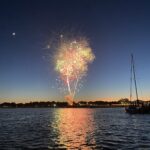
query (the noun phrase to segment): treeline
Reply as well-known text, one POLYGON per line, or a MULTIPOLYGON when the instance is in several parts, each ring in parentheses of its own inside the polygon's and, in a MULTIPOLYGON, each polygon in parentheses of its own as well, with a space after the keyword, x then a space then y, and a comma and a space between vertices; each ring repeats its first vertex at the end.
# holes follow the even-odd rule
POLYGON ((11 102, 13 103, 5 102, 1 104, 0 103, 0 107, 4 107, 2 108, 8 107, 13 108, 17 108, 17 107, 21 108, 36 107, 34 108, 39 107, 57 107, 55 106, 60 107, 66 107, 68 105, 67 102, 59 102, 51 101, 53 102, 48 101, 46 102, 35 102, 23 103, 19 103, 11 102))
POLYGON ((105 107, 105 106, 108 107, 116 105, 116 106, 119 105, 125 105, 129 104, 129 101, 126 97, 125 99, 121 99, 117 101, 110 101, 112 102, 106 101, 87 101, 89 102, 84 101, 74 102, 73 106, 69 106, 67 102, 57 102, 53 101, 49 102, 51 101, 43 102, 37 102, 21 103, 9 102, 5 102, 0 104, 0 108, 31 108, 29 107, 34 108, 50 107, 51 108, 58 107, 62 108, 67 107, 102 107, 100 106, 105 107))

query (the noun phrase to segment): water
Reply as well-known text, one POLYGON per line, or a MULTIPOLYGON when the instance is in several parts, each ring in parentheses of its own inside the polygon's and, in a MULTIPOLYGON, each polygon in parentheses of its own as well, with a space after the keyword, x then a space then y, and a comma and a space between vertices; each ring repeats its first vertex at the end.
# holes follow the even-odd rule
POLYGON ((54 109, 50 108, 19 108, 15 109, 0 109, 0 150, 12 150, 37 149, 41 150, 54 149, 86 149, 84 150, 93 149, 144 149, 150 149, 150 115, 130 115, 125 113, 123 108, 106 108, 88 109, 80 108, 74 109, 68 108, 64 109, 58 108, 54 109))

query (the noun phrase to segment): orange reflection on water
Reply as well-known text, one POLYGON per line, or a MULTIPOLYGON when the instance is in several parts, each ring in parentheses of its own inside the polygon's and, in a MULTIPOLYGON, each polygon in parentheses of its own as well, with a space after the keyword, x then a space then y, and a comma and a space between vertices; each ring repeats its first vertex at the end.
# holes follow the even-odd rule
POLYGON ((57 109, 55 115, 55 119, 57 119, 57 124, 59 135, 59 144, 61 144, 65 146, 67 148, 82 148, 90 149, 95 146, 95 141, 93 137, 94 131, 94 120, 93 116, 94 110, 90 109, 84 109, 78 108, 80 109, 69 108, 65 108, 67 109, 57 109))

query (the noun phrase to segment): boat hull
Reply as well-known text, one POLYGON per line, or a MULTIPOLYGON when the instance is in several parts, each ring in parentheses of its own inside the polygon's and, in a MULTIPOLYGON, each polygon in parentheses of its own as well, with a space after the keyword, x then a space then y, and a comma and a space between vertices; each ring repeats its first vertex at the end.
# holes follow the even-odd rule
POLYGON ((130 114, 150 114, 150 106, 140 106, 132 105, 130 106, 125 108, 125 111, 130 114))

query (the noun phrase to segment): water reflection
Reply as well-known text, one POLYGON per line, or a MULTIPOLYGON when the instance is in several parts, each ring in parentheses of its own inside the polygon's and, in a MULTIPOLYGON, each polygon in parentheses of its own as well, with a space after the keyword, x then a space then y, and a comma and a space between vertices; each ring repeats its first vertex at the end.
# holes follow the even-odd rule
POLYGON ((0 109, 0 149, 7 150, 17 150, 36 149, 41 150, 45 150, 74 149, 93 149, 97 150, 102 149, 108 149, 112 150, 121 149, 150 149, 150 115, 130 115, 125 113, 123 108, 116 108, 82 109, 65 109, 33 108, 25 108, 17 109, 0 109))
POLYGON ((94 116, 93 113, 95 112, 88 109, 83 109, 81 112, 81 109, 58 109, 55 111, 55 115, 53 125, 53 129, 56 129, 58 134, 57 133, 58 137, 57 144, 67 148, 83 148, 90 149, 95 147, 94 130, 94 116))

